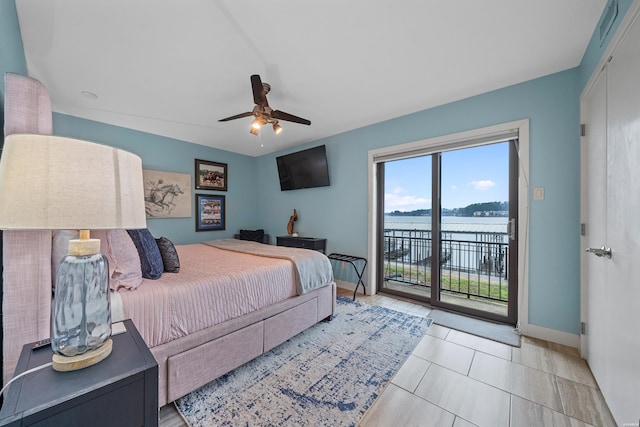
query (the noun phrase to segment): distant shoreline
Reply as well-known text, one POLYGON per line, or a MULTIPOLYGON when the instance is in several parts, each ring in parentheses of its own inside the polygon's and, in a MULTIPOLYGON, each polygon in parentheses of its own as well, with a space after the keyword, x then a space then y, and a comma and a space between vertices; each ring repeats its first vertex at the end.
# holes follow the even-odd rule
MULTIPOLYGON (((491 213, 484 215, 485 214, 475 215, 464 215, 448 213, 443 212, 441 216, 453 217, 466 218, 489 217, 506 217, 510 216, 507 213, 503 214, 491 214, 491 213)), ((384 216, 397 217, 430 217, 432 213, 426 214, 399 213, 395 213, 385 213, 384 216)))
MULTIPOLYGON (((486 202, 471 204, 465 207, 452 209, 441 208, 441 216, 470 217, 509 217, 509 202, 486 202)), ((384 216, 403 217, 430 217, 432 214, 432 209, 417 209, 410 211, 404 211, 396 210, 389 212, 385 212, 384 216)))

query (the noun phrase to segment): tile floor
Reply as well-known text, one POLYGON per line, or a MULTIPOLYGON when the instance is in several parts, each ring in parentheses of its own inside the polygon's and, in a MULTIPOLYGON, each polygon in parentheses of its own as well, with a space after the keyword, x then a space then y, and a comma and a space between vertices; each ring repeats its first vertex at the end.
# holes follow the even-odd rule
MULTIPOLYGON (((576 349, 525 337, 520 348, 513 347, 436 325, 432 325, 428 332, 361 421, 361 427, 383 426, 460 427, 475 426, 537 426, 616 426, 585 361, 579 357, 576 349)), ((358 300, 415 315, 428 317, 430 308, 410 301, 378 294, 374 296, 358 295, 358 300)), ((160 425, 164 427, 185 425, 171 404, 161 409, 160 425)), ((339 288, 338 295, 351 297, 353 292, 339 288)))
MULTIPOLYGON (((576 349, 523 336, 520 349, 437 325, 432 325, 428 332, 362 420, 361 427, 384 426, 502 426, 616 426, 586 362, 580 358, 576 349)), ((429 308, 400 299, 376 295, 372 296, 359 296, 358 300, 421 316, 428 316, 429 308)))

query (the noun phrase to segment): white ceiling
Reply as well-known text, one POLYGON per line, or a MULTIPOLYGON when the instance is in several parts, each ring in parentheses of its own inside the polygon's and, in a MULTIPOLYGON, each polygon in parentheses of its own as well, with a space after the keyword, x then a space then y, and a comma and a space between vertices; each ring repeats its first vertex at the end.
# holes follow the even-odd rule
POLYGON ((54 111, 253 156, 257 156, 578 66, 607 0, 455 0, 349 0, 302 1, 298 0, 251 1, 247 0, 16 0, 29 76, 42 80, 50 92, 54 111), (268 97, 271 107, 311 120, 311 126, 281 122, 284 131, 277 136, 267 127, 257 137, 248 133, 251 117, 223 123, 217 119, 252 110, 253 104, 249 75, 258 74, 273 87, 268 97), (99 95, 95 100, 82 94, 83 90, 99 95))

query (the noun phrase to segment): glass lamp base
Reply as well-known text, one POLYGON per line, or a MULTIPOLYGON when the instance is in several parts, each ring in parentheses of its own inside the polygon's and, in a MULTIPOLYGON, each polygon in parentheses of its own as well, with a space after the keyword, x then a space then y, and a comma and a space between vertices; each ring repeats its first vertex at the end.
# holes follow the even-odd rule
POLYGON ((51 341, 53 351, 59 355, 68 356, 76 356, 92 350, 98 349, 111 337, 111 327, 108 262, 105 256, 98 254, 78 256, 74 255, 67 255, 60 262, 57 269, 56 284, 53 312, 51 341))

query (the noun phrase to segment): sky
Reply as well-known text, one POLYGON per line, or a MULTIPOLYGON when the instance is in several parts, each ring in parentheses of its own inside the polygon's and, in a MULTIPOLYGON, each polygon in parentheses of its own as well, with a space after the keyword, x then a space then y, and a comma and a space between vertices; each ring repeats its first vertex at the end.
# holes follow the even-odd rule
MULTIPOLYGON (((441 175, 442 179, 442 207, 449 209, 465 207, 474 203, 501 201, 508 201, 508 142, 487 145, 442 153, 441 175)), ((428 209, 432 208, 431 188, 432 156, 425 156, 416 158, 385 162, 385 212, 398 211, 410 211, 418 209, 428 209)))

